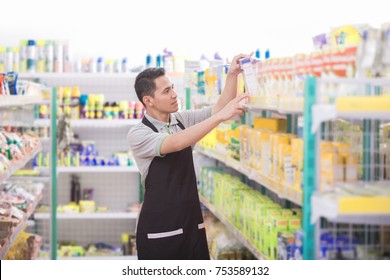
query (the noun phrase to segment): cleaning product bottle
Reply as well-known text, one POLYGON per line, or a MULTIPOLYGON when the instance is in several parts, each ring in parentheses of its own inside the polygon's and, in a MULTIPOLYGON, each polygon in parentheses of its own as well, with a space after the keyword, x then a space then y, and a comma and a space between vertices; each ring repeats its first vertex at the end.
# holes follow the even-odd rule
POLYGON ((162 67, 162 58, 160 54, 158 54, 156 58, 156 67, 162 67))
POLYGON ((173 72, 174 71, 174 67, 173 54, 172 52, 167 50, 168 49, 164 49, 163 62, 163 66, 165 69, 167 73, 173 72))
POLYGON ((42 73, 45 72, 45 41, 43 40, 38 40, 37 43, 37 64, 36 69, 38 73, 42 73))
POLYGON ((54 44, 54 53, 53 57, 54 65, 54 72, 57 73, 62 73, 63 71, 63 46, 61 41, 57 40, 54 44))
POLYGON ((20 43, 20 67, 19 71, 22 72, 26 72, 27 70, 27 40, 21 40, 20 43))
POLYGON ((125 56, 122 60, 121 65, 121 72, 123 73, 127 73, 128 71, 128 64, 127 59, 125 56))
POLYGON ((256 49, 255 53, 255 57, 256 59, 260 59, 260 50, 258 49, 256 49))
POLYGON ((77 204, 79 203, 81 195, 81 189, 79 179, 80 178, 75 175, 72 175, 71 184, 71 202, 75 202, 77 204))
POLYGON ((146 68, 148 68, 152 67, 152 56, 149 54, 147 54, 146 59, 146 68))
POLYGON ((268 48, 265 53, 265 59, 269 59, 270 57, 270 52, 268 48))
POLYGON ((36 68, 36 44, 35 40, 28 40, 27 53, 27 71, 30 72, 35 72, 36 68))
POLYGON ((79 87, 75 86, 72 88, 71 97, 71 119, 80 119, 80 91, 79 87))
POLYGON ((54 58, 54 54, 53 41, 51 40, 47 40, 45 43, 45 71, 50 73, 53 72, 54 62, 53 63, 54 58))

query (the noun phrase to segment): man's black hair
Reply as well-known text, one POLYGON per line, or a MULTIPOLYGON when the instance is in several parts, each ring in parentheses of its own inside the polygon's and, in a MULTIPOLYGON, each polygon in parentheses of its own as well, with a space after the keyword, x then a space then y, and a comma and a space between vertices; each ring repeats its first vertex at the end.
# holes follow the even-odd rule
POLYGON ((145 107, 145 105, 142 99, 145 96, 149 96, 154 97, 154 91, 156 90, 156 86, 155 79, 161 76, 165 76, 165 69, 163 68, 148 68, 143 71, 137 75, 134 86, 136 93, 138 98, 142 103, 145 107))

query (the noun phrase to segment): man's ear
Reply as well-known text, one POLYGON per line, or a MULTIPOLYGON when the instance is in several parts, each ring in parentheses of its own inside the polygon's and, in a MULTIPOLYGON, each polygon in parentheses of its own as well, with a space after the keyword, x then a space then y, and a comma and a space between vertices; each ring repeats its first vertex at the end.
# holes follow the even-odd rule
POLYGON ((142 100, 143 100, 144 104, 148 106, 152 106, 153 104, 153 98, 149 96, 144 96, 142 100))

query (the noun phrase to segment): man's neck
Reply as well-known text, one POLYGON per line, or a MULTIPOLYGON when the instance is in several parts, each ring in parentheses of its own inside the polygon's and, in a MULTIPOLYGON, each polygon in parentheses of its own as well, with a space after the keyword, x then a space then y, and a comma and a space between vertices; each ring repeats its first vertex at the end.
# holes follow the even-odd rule
POLYGON ((147 110, 146 113, 155 119, 159 120, 163 122, 168 123, 170 119, 170 114, 166 113, 158 112, 154 110, 147 110))

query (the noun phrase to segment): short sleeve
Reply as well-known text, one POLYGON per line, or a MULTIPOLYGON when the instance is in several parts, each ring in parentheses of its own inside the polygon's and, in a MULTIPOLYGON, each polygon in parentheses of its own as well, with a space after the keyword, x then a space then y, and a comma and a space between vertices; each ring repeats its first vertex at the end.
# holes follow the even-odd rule
POLYGON ((129 145, 136 159, 139 158, 144 159, 149 158, 153 158, 157 156, 161 157, 160 150, 162 144, 166 137, 170 135, 167 133, 157 133, 148 127, 144 125, 136 125, 128 132, 127 138, 129 145))

